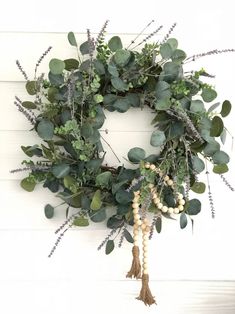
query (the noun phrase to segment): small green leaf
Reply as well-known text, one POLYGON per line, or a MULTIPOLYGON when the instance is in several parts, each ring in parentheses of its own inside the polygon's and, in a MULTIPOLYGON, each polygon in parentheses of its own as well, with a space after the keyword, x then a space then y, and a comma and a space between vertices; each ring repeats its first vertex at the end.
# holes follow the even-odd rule
POLYGON ((219 102, 216 103, 210 106, 207 112, 209 113, 214 111, 220 104, 219 102))
POLYGON ((35 103, 28 101, 24 101, 23 103, 22 101, 22 106, 27 109, 36 109, 37 107, 35 103))
POLYGON ((152 146, 157 147, 158 147, 164 144, 166 139, 164 132, 159 130, 157 130, 153 132, 151 136, 150 143, 152 146))
POLYGON ((191 200, 187 203, 186 204, 186 210, 189 215, 197 215, 201 210, 201 202, 197 199, 193 199, 191 200))
POLYGON ((78 217, 74 219, 73 224, 73 225, 81 227, 85 227, 89 225, 89 220, 87 218, 83 217, 78 217))
POLYGON ((96 94, 96 96, 95 94, 93 98, 95 102, 96 103, 98 103, 96 104, 103 102, 103 96, 100 94, 96 94))
POLYGON ((108 240, 106 244, 105 253, 107 255, 111 253, 114 249, 114 245, 115 247, 114 242, 113 240, 108 240))
POLYGON ((166 83, 168 82, 163 81, 159 81, 156 85, 155 92, 156 90, 156 95, 157 99, 167 99, 167 98, 169 99, 171 95, 170 84, 166 83))
POLYGON ((104 187, 108 187, 110 183, 112 176, 111 172, 110 171, 106 171, 100 174, 96 177, 96 185, 99 186, 104 187))
POLYGON ((107 222, 107 227, 111 229, 116 229, 122 227, 124 224, 124 218, 122 216, 116 215, 114 215, 110 217, 107 222))
POLYGON ((132 236, 126 228, 124 230, 124 236, 126 240, 130 243, 134 243, 133 237, 132 236))
POLYGON ((158 100, 157 101, 155 104, 155 109, 158 110, 166 110, 170 108, 171 106, 171 102, 169 98, 162 98, 158 100))
POLYGON ((78 187, 76 179, 71 176, 67 175, 63 178, 63 180, 64 186, 68 189, 72 191, 74 190, 74 188, 78 187))
POLYGON ((68 71, 75 70, 73 69, 78 69, 79 66, 79 62, 75 59, 67 59, 65 60, 64 61, 65 65, 65 69, 68 71))
POLYGON ((186 53, 183 50, 177 49, 175 50, 174 50, 172 55, 171 58, 173 62, 178 63, 182 63, 182 61, 187 57, 186 53))
POLYGON ((93 62, 95 69, 99 75, 104 75, 105 73, 105 69, 104 65, 100 60, 96 59, 93 61, 93 62))
POLYGON ((226 164, 228 163, 230 159, 227 153, 226 153, 222 151, 217 151, 212 157, 214 163, 217 164, 226 164))
POLYGON ((133 193, 131 192, 126 191, 126 190, 122 188, 118 190, 115 196, 116 201, 120 204, 127 204, 131 202, 133 198, 133 193))
POLYGON ((82 54, 83 55, 89 54, 90 50, 91 46, 90 48, 90 43, 87 41, 86 41, 80 45, 80 51, 82 54))
POLYGON ((221 118, 217 116, 216 116, 212 119, 212 123, 210 132, 210 136, 216 137, 220 136, 223 131, 224 127, 224 126, 223 122, 221 118))
POLYGON ((54 132, 54 126, 52 122, 48 120, 44 119, 42 119, 37 126, 37 132, 40 137, 45 140, 51 140, 53 138, 54 132))
POLYGON ((191 100, 190 111, 191 111, 195 113, 200 113, 205 111, 204 103, 200 100, 193 100, 192 102, 191 100))
POLYGON ((203 160, 202 160, 197 156, 192 156, 192 161, 193 169, 198 173, 202 172, 205 168, 205 164, 204 164, 203 160))
POLYGON ((128 86, 123 80, 118 77, 113 77, 111 80, 112 86, 119 91, 123 91, 123 92, 127 90, 128 90, 128 86))
POLYGON ((51 73, 57 75, 62 74, 64 69, 65 69, 65 62, 61 60, 55 58, 50 61, 49 66, 51 73))
POLYGON ((174 38, 169 38, 167 41, 167 42, 171 47, 173 51, 177 49, 178 45, 178 41, 174 38))
POLYGON ((222 144, 225 144, 227 135, 227 132, 225 128, 224 129, 222 133, 221 133, 220 137, 222 144))
POLYGON ((102 222, 106 219, 106 209, 104 208, 100 208, 98 211, 92 212, 90 218, 93 222, 97 223, 102 222))
POLYGON ((123 46, 121 40, 119 36, 115 36, 111 38, 108 43, 108 46, 112 52, 116 52, 118 49, 122 49, 123 46))
POLYGON ((222 174, 228 172, 228 170, 229 170, 227 165, 225 164, 217 164, 219 165, 215 165, 213 168, 213 172, 217 174, 222 174))
POLYGON ((182 75, 182 66, 174 62, 168 62, 164 64, 163 69, 165 71, 161 72, 163 73, 163 77, 164 81, 171 83, 172 82, 178 78, 182 75))
POLYGON ((118 112, 123 113, 127 111, 130 107, 131 106, 129 100, 126 98, 121 98, 117 99, 114 103, 113 106, 118 112))
POLYGON ((45 205, 44 209, 44 213, 47 219, 51 219, 54 215, 54 207, 49 204, 48 204, 46 205, 45 205))
POLYGON ((162 58, 166 60, 171 58, 173 51, 171 45, 169 43, 165 43, 161 45, 160 48, 160 53, 162 57, 162 58))
POLYGON ((73 32, 69 32, 68 35, 68 40, 70 44, 71 45, 77 47, 77 42, 75 36, 73 32))
POLYGON ((114 60, 117 65, 121 67, 124 67, 129 62, 131 55, 130 51, 122 49, 118 49, 120 50, 117 50, 114 56, 114 60))
POLYGON ((27 85, 25 86, 27 91, 29 95, 35 95, 37 93, 36 82, 34 81, 29 81, 25 84, 27 85))
POLYGON ((156 220, 155 227, 158 233, 160 233, 162 229, 162 219, 159 215, 156 220))
POLYGON ((206 145, 203 150, 206 156, 213 156, 213 154, 214 154, 218 151, 220 150, 220 144, 215 141, 213 142, 211 142, 206 145))
POLYGON ((102 203, 101 196, 101 192, 100 190, 96 190, 96 192, 94 193, 90 207, 93 210, 99 210, 101 207, 102 203))
POLYGON ((52 171, 53 175, 57 178, 63 178, 69 174, 70 170, 70 166, 68 164, 62 163, 61 164, 55 165, 52 167, 52 171))
POLYGON ((203 88, 201 96, 205 102, 210 102, 214 100, 217 96, 217 92, 211 88, 203 88))
POLYGON ((145 159, 146 155, 146 153, 144 149, 137 147, 135 147, 130 150, 129 150, 128 154, 128 158, 131 162, 135 163, 139 163, 140 161, 145 159))
POLYGON ((32 192, 34 189, 36 185, 36 182, 35 182, 31 180, 29 179, 31 178, 26 177, 28 178, 25 178, 22 180, 20 184, 23 189, 29 192, 32 192))
POLYGON ((191 188, 192 191, 196 193, 201 194, 205 192, 206 187, 205 183, 201 182, 195 182, 191 188))
POLYGON ((180 218, 180 228, 183 229, 187 226, 188 220, 187 222, 187 217, 185 213, 181 213, 180 218))
POLYGON ((117 67, 113 64, 110 63, 108 66, 108 72, 114 77, 119 77, 119 73, 117 67))
POLYGON ((230 112, 232 107, 231 103, 227 100, 225 100, 222 105, 222 109, 220 113, 222 117, 224 117, 228 116, 230 112))
POLYGON ((132 107, 139 107, 140 105, 140 98, 138 94, 134 93, 129 93, 126 95, 126 99, 127 98, 129 102, 132 107))
POLYGON ((112 185, 112 194, 116 194, 116 193, 127 181, 128 180, 123 180, 120 182, 116 183, 112 185))

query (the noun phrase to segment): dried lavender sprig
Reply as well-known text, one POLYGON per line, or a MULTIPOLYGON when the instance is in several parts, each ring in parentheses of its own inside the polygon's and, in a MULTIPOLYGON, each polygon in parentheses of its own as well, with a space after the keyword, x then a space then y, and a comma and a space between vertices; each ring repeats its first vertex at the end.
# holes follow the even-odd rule
POLYGON ((170 35, 173 31, 177 24, 175 23, 173 23, 168 32, 163 39, 161 43, 162 44, 166 42, 170 35))
POLYGON ((211 190, 209 178, 209 172, 207 166, 207 162, 205 159, 206 171, 207 183, 208 191, 208 195, 209 201, 211 212, 212 218, 215 218, 215 210, 214 203, 211 190))
POLYGON ((56 241, 48 256, 50 258, 54 253, 62 239, 66 232, 73 226, 73 222, 62 232, 61 232, 56 241))
POLYGON ((61 224, 59 228, 55 231, 55 234, 59 233, 66 225, 70 223, 70 221, 78 215, 78 212, 77 212, 73 214, 64 221, 63 224, 61 224))
POLYGON ((138 177, 140 178, 133 179, 130 185, 126 190, 128 192, 129 192, 139 183, 145 179, 145 176, 141 175, 143 176, 138 177))
POLYGON ((35 67, 35 78, 36 76, 37 70, 43 60, 52 48, 50 45, 47 49, 48 50, 45 50, 38 60, 35 67))
POLYGON ((28 110, 23 107, 22 106, 21 104, 16 101, 14 103, 17 107, 20 112, 23 113, 23 114, 33 126, 34 125, 36 124, 35 118, 28 110))
POLYGON ((211 55, 226 53, 231 52, 235 52, 235 49, 231 48, 233 49, 224 49, 220 50, 216 49, 208 51, 204 53, 202 53, 196 54, 185 59, 185 61, 194 61, 199 58, 211 55))
POLYGON ((46 171, 50 169, 50 167, 41 165, 30 165, 28 166, 23 168, 19 168, 11 170, 10 169, 10 173, 14 173, 26 171, 30 170, 37 171, 46 171))
POLYGON ((235 190, 232 186, 227 180, 224 176, 223 174, 220 174, 221 179, 222 179, 225 184, 231 191, 235 191, 235 190))
POLYGON ((125 230, 127 230, 127 226, 125 225, 122 230, 122 232, 119 240, 118 247, 121 248, 123 244, 125 236, 125 230))
POLYGON ((90 30, 88 28, 87 31, 87 38, 89 46, 89 55, 91 60, 93 57, 93 55, 95 48, 94 40, 91 36, 90 30))
POLYGON ((188 174, 185 178, 185 196, 186 200, 189 200, 189 196, 190 186, 190 177, 188 174))
POLYGON ((25 80, 28 81, 29 79, 26 73, 20 63, 19 60, 16 60, 16 64, 18 68, 22 74, 25 80))
POLYGON ((156 21, 152 20, 147 24, 147 26, 143 28, 141 32, 133 39, 127 48, 128 50, 130 46, 136 42, 136 41, 139 37, 139 35, 140 37, 143 33, 151 24, 155 22, 156 21))
POLYGON ((103 26, 98 34, 97 38, 96 39, 94 44, 95 44, 96 47, 98 43, 104 39, 105 34, 107 26, 109 22, 109 20, 106 20, 103 26))
POLYGON ((156 30, 151 33, 146 37, 139 43, 135 46, 131 49, 134 49, 146 42, 148 40, 160 31, 163 27, 163 25, 160 25, 156 30))
POLYGON ((112 229, 108 235, 106 237, 101 243, 98 247, 97 250, 100 250, 106 243, 110 238, 111 237, 117 232, 117 228, 113 228, 115 229, 112 229))
MULTIPOLYGON (((22 101, 18 96, 15 96, 16 101, 24 108, 22 105, 23 102, 22 101)), ((25 108, 34 118, 36 121, 36 116, 32 110, 31 109, 27 109, 25 108)))

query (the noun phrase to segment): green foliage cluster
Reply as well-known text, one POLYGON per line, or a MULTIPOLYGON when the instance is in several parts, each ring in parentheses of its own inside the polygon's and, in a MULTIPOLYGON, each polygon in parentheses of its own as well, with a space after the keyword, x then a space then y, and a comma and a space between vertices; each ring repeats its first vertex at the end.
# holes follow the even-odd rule
MULTIPOLYGON (((163 43, 145 43, 139 51, 124 47, 120 37, 114 36, 107 43, 102 36, 96 43, 90 39, 78 46, 74 33, 70 32, 68 36, 69 42, 78 53, 78 59, 52 59, 49 64, 49 72, 46 78, 38 77, 26 83, 26 89, 29 95, 35 95, 35 101, 25 101, 21 104, 26 110, 33 111, 36 117, 34 130, 43 141, 41 145, 22 147, 25 154, 34 159, 27 163, 32 167, 29 175, 21 181, 21 186, 28 191, 33 191, 37 183, 41 183, 52 192, 57 194, 68 206, 81 209, 80 216, 75 218, 74 226, 87 226, 90 220, 100 222, 106 219, 106 213, 110 207, 116 207, 116 214, 109 219, 106 225, 110 228, 118 228, 124 225, 133 223, 131 204, 134 191, 142 189, 145 196, 146 183, 154 183, 161 191, 162 202, 168 206, 174 206, 174 191, 168 187, 159 179, 144 168, 143 162, 154 163, 165 175, 169 175, 173 180, 177 190, 184 193, 184 183, 190 181, 190 188, 197 193, 203 193, 206 187, 204 183, 197 180, 197 175, 205 170, 205 160, 214 164, 214 172, 221 174, 228 171, 229 156, 221 149, 226 133, 223 120, 230 112, 231 104, 227 99, 222 103, 221 110, 214 112, 220 104, 214 102, 217 94, 213 87, 203 82, 204 70, 191 73, 184 73, 183 65, 187 54, 178 47, 177 39, 169 38, 163 43), (126 154, 132 164, 141 164, 136 170, 121 167, 113 168, 103 164, 104 154, 100 131, 105 119, 105 111, 126 113, 132 106, 138 111, 144 106, 150 107, 155 114, 152 123, 155 129, 150 138, 150 144, 160 150, 160 154, 148 156, 142 148, 134 147, 126 154), (138 180, 141 176, 145 177, 143 181, 138 180), (41 168, 44 163, 47 167, 41 168)), ((183 229, 187 223, 187 215, 194 215, 200 213, 201 205, 198 199, 189 200, 185 194, 186 203, 185 210, 181 215, 180 224, 183 229)), ((45 207, 46 218, 53 218, 54 208, 48 203, 45 207)), ((111 251, 114 247, 110 239, 106 250, 111 251)), ((149 210, 157 213, 158 209, 150 203, 149 210)), ((161 230, 161 221, 157 219, 157 230, 161 230)))

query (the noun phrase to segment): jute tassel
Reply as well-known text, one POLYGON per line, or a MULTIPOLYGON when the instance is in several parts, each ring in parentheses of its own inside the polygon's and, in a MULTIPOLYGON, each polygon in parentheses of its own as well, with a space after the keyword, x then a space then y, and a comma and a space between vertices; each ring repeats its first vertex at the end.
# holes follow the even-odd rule
POLYGON ((146 304, 144 305, 149 305, 156 304, 156 302, 150 290, 149 285, 148 263, 148 255, 147 257, 148 251, 148 234, 150 230, 150 227, 146 224, 148 224, 147 219, 144 219, 144 222, 141 227, 142 227, 143 250, 143 269, 142 282, 142 286, 139 297, 137 297, 137 299, 142 301, 146 304))
POLYGON ((130 270, 125 277, 130 278, 135 277, 133 278, 140 279, 141 277, 141 265, 139 255, 138 239, 141 222, 139 212, 139 197, 140 199, 139 191, 135 192, 134 193, 135 197, 134 198, 132 204, 134 220, 134 228, 133 226, 134 232, 134 245, 132 249, 132 253, 133 257, 132 264, 130 270))

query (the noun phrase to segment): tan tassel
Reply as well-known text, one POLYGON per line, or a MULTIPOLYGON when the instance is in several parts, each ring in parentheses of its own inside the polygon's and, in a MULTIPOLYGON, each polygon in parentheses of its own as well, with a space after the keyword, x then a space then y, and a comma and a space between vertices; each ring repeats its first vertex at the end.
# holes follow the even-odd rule
POLYGON ((133 278, 140 279, 141 277, 141 262, 140 264, 138 241, 139 231, 141 223, 139 212, 139 208, 140 192, 138 192, 140 191, 134 192, 134 198, 132 202, 133 213, 134 221, 133 231, 134 235, 134 245, 132 249, 132 253, 133 257, 131 268, 129 272, 127 273, 126 277, 129 278, 135 277, 133 278))
POLYGON ((142 301, 146 304, 144 305, 149 305, 156 304, 156 302, 150 290, 149 285, 148 263, 148 256, 147 258, 148 252, 148 234, 150 230, 147 219, 144 219, 144 223, 142 224, 142 228, 143 248, 143 269, 142 282, 142 286, 139 297, 137 299, 142 301))
POLYGON ((126 276, 127 278, 131 278, 133 277, 137 279, 140 279, 141 277, 141 265, 139 255, 139 247, 135 245, 134 245, 132 249, 133 259, 130 271, 128 272, 126 276))

